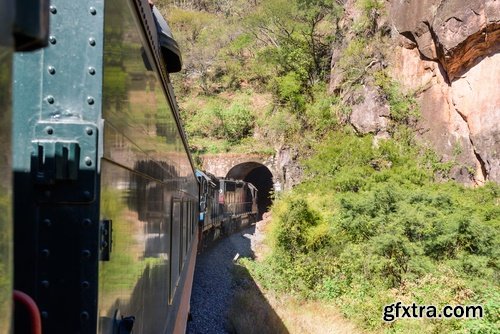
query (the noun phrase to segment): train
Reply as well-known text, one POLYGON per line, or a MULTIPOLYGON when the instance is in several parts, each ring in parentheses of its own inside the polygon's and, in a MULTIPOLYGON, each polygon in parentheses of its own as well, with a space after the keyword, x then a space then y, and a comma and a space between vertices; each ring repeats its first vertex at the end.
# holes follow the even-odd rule
MULTIPOLYGON (((12 199, 13 203, 13 246, 6 246, 13 254, 13 265, 6 264, 13 289, 27 297, 16 302, 14 322, 5 317, 3 332, 25 333, 35 331, 50 333, 179 333, 185 332, 198 239, 199 186, 180 119, 170 74, 180 70, 181 60, 179 49, 165 22, 155 7, 145 0, 52 0, 39 2, 48 26, 45 47, 39 50, 24 49, 13 56, 12 158, 10 167, 13 171, 12 199)), ((21 20, 30 20, 26 7, 17 7, 21 20)))
POLYGON ((196 173, 200 185, 199 230, 199 247, 200 251, 221 236, 230 234, 244 227, 256 222, 258 218, 258 189, 251 183, 240 180, 236 180, 217 177, 207 172, 197 170, 196 173))
POLYGON ((50 0, 0 0, 0 99, 2 171, 0 183, 0 333, 184 333, 189 315, 189 304, 196 256, 210 241, 256 221, 258 215, 257 190, 251 183, 218 177, 194 168, 169 74, 182 70, 181 53, 167 23, 149 0, 50 0))

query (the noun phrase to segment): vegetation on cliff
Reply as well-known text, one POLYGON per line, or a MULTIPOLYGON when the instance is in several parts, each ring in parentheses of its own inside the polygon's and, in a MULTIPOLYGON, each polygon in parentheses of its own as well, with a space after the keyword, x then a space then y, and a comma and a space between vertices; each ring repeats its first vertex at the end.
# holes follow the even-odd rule
POLYGON ((406 91, 389 75, 390 29, 384 22, 384 1, 374 0, 338 1, 318 0, 268 0, 264 1, 226 0, 158 1, 158 6, 166 12, 183 52, 185 68, 181 76, 173 78, 190 144, 195 153, 236 151, 271 153, 285 144, 298 148, 306 178, 290 192, 277 196, 273 209, 273 232, 269 240, 274 250, 264 262, 242 261, 263 287, 296 295, 306 299, 324 300, 336 303, 345 315, 367 330, 390 332, 452 332, 493 333, 499 330, 500 292, 499 288, 500 190, 498 185, 490 183, 479 189, 466 188, 446 178, 454 162, 443 162, 435 153, 415 141, 415 125, 420 115, 413 93, 406 91), (485 318, 474 320, 397 320, 389 324, 382 320, 383 306, 398 301, 408 304, 435 305, 482 304, 486 310, 485 318), (352 112, 367 100, 366 91, 374 91, 387 109, 383 136, 361 135, 351 120, 352 112), (331 62, 334 66, 334 75, 330 81, 331 62))
POLYGON ((499 291, 498 287, 500 210, 499 204, 500 188, 492 183, 477 189, 466 188, 453 182, 434 183, 435 166, 432 156, 418 148, 388 140, 374 147, 370 135, 363 138, 340 132, 331 135, 328 140, 318 146, 314 155, 304 161, 309 178, 277 201, 273 208, 274 230, 272 237, 273 254, 260 263, 245 262, 264 287, 310 298, 331 301, 338 305, 345 315, 367 329, 406 333, 415 332, 447 332, 468 330, 473 333, 492 333, 498 330, 499 291), (397 320, 390 324, 381 320, 383 307, 397 301, 435 306, 480 304, 485 307, 487 316, 480 320, 397 320))
POLYGON ((291 144, 300 143, 305 130, 310 138, 323 135, 343 118, 348 111, 341 99, 327 94, 327 82, 330 71, 331 47, 336 37, 332 32, 336 30, 335 23, 341 15, 341 7, 334 2, 323 0, 305 0, 293 1, 275 0, 255 3, 248 1, 188 1, 179 6, 159 3, 160 8, 165 8, 180 45, 182 45, 185 68, 181 76, 173 77, 183 118, 193 150, 197 152, 253 151, 269 153, 286 142, 291 144))

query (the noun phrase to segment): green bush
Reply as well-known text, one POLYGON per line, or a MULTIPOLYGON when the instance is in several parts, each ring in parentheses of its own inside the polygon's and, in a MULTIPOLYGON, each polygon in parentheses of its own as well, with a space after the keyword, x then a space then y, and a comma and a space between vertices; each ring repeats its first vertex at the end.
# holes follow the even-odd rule
POLYGON ((221 118, 222 130, 225 138, 231 142, 236 142, 249 135, 252 133, 254 117, 250 109, 245 105, 237 102, 232 104, 227 108, 226 108, 219 114, 220 120, 221 118))
POLYGON ((246 137, 251 136, 254 123, 254 116, 250 108, 246 102, 235 100, 231 104, 222 99, 214 98, 207 99, 205 105, 198 110, 194 111, 192 116, 190 116, 186 124, 186 128, 192 136, 209 137, 226 140, 230 143, 235 143, 246 137))
POLYGON ((280 221, 276 236, 277 243, 277 247, 285 253, 293 257, 297 254, 308 252, 307 231, 318 224, 320 219, 317 214, 310 209, 304 200, 293 200, 289 205, 289 209, 280 217, 280 221))
POLYGON ((305 102, 302 90, 302 84, 298 74, 294 72, 288 72, 285 76, 276 78, 277 92, 280 99, 286 103, 290 104, 293 110, 301 110, 304 108, 305 102))
POLYGON ((421 330, 428 333, 470 330, 475 333, 489 333, 498 327, 498 303, 491 305, 491 296, 498 295, 500 228, 500 218, 498 211, 500 187, 492 182, 481 188, 467 188, 454 182, 434 183, 433 168, 425 162, 425 150, 391 140, 373 146, 371 136, 359 137, 347 131, 330 135, 304 163, 308 179, 280 198, 273 205, 275 251, 256 272, 261 270, 260 278, 266 279, 266 287, 285 291, 309 298, 330 299, 337 303, 345 314, 366 329, 388 332, 403 333, 421 330), (388 325, 381 320, 380 312, 383 306, 399 300, 407 304, 414 303, 438 305, 482 303, 490 314, 481 321, 456 320, 440 321, 422 320, 417 327, 415 321, 399 320, 388 325))
POLYGON ((339 98, 328 94, 326 85, 322 84, 316 84, 312 90, 312 100, 306 104, 304 114, 305 124, 311 129, 313 133, 320 137, 324 136, 329 131, 334 129, 343 121, 342 116, 337 114, 338 109, 340 111, 344 106, 339 98))

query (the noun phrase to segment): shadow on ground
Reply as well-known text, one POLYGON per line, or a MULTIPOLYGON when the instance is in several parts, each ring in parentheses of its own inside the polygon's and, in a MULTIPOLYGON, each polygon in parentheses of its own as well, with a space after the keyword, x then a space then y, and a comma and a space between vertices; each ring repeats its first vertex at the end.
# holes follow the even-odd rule
POLYGON ((234 277, 236 285, 232 303, 229 310, 227 328, 229 333, 240 334, 254 334, 267 333, 288 334, 289 332, 279 316, 268 302, 246 268, 240 265, 235 264, 234 271, 234 277))
POLYGON ((253 258, 254 256, 251 246, 251 239, 255 231, 255 225, 209 243, 197 259, 191 298, 191 308, 192 320, 188 324, 188 334, 220 334, 224 333, 237 334, 244 334, 289 333, 284 324, 268 302, 246 268, 237 264, 236 258, 246 257, 253 258))
MULTIPOLYGON (((226 328, 229 333, 240 334, 259 334, 263 333, 282 334, 288 334, 289 332, 281 319, 270 304, 254 280, 248 269, 234 261, 233 257, 232 278, 233 276, 233 295, 231 303, 229 307, 226 328)), ((255 233, 255 226, 238 233, 241 237, 245 239, 243 244, 246 252, 242 253, 243 256, 254 258, 254 254, 251 248, 251 234, 255 233)))

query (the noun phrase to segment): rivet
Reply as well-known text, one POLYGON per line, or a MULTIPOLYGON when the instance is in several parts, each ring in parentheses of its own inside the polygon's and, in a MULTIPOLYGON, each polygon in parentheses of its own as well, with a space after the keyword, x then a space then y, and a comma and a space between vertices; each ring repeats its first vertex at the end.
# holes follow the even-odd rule
POLYGON ((92 253, 88 250, 84 250, 81 252, 82 258, 86 259, 90 258, 91 254, 92 253))
POLYGON ((87 219, 89 218, 85 219, 84 219, 82 223, 83 226, 86 227, 90 226, 92 223, 91 219, 87 219))
POLYGON ((54 133, 54 129, 52 127, 48 127, 45 129, 47 134, 52 135, 54 133))
POLYGON ((48 288, 50 285, 49 281, 45 280, 41 281, 41 286, 44 288, 48 288))
POLYGON ((43 223, 45 227, 49 227, 53 224, 52 223, 50 219, 45 219, 44 218, 43 223))
POLYGON ((86 131, 87 135, 91 136, 92 134, 93 136, 93 132, 92 128, 86 128, 86 131))
POLYGON ((85 199, 91 199, 91 195, 90 191, 86 190, 84 192, 83 190, 83 195, 85 199))
POLYGON ((55 37, 56 36, 50 36, 49 38, 49 42, 53 45, 55 45, 57 41, 55 37))
POLYGON ((85 160, 85 164, 88 166, 91 166, 92 164, 92 159, 89 157, 85 157, 84 162, 85 160))
POLYGON ((93 105, 94 103, 94 99, 92 97, 88 97, 87 99, 87 103, 90 105, 93 105))
POLYGON ((89 43, 91 46, 95 46, 96 44, 96 42, 94 38, 89 38, 89 43))
POLYGON ((51 13, 54 14, 58 13, 57 12, 57 8, 55 6, 51 5, 49 8, 51 13))
POLYGON ((90 66, 88 70, 89 74, 94 75, 95 75, 96 71, 95 68, 91 67, 90 66))
POLYGON ((48 249, 44 249, 41 251, 41 255, 45 258, 48 258, 50 255, 50 251, 48 249))
POLYGON ((49 95, 46 99, 49 104, 53 104, 55 100, 53 96, 49 95))
POLYGON ((88 281, 85 281, 81 282, 81 287, 85 289, 89 288, 90 287, 90 283, 88 281))
POLYGON ((85 311, 84 311, 80 313, 80 317, 82 321, 87 321, 89 318, 89 313, 85 311))
POLYGON ((44 319, 48 319, 48 312, 44 311, 41 312, 41 317, 44 319))
POLYGON ((48 69, 49 74, 54 75, 56 72, 55 68, 53 66, 49 66, 48 69))
POLYGON ((90 7, 89 10, 90 14, 95 15, 96 15, 97 11, 95 7, 90 7))

